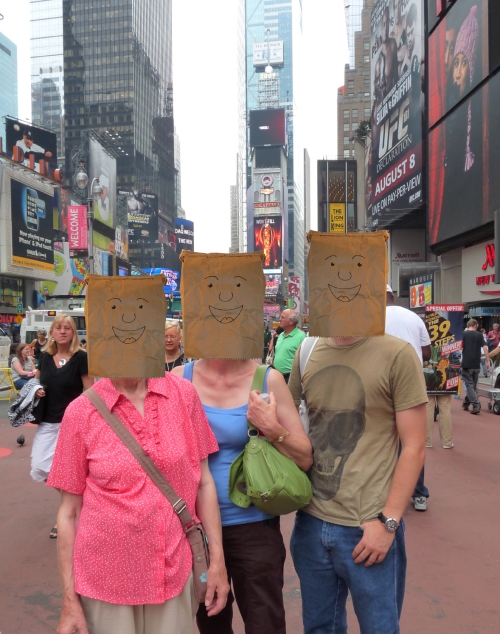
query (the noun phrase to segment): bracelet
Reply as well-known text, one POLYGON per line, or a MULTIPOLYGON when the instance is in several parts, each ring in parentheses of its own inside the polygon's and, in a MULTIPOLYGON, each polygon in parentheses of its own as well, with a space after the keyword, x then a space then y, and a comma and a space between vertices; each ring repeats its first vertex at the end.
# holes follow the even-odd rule
POLYGON ((271 440, 271 442, 276 443, 282 443, 289 434, 289 432, 284 428, 283 427, 283 432, 277 439, 271 440))

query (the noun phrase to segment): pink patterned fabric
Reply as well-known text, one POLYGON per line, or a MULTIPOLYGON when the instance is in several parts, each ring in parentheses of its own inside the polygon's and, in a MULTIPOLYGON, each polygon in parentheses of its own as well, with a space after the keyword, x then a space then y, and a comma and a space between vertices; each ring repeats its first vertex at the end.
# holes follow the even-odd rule
MULTIPOLYGON (((74 558, 75 590, 81 595, 111 603, 133 605, 161 603, 180 594, 189 576, 192 566, 190 546, 178 519, 169 503, 86 397, 81 396, 70 404, 63 419, 55 455, 47 484, 77 495, 83 495, 83 504, 76 535, 74 558)), ((201 475, 200 461, 219 449, 197 395, 191 383, 168 373, 165 378, 149 379, 143 419, 129 400, 115 389, 110 379, 101 379, 93 386, 113 412, 118 415, 186 503, 191 514, 195 517, 195 503, 201 475)))

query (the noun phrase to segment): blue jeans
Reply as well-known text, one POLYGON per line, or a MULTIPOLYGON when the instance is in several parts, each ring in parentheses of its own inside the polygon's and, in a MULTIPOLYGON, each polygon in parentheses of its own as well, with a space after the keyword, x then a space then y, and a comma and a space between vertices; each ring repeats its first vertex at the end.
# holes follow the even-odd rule
POLYGON ((345 634, 347 630, 346 601, 350 590, 355 612, 359 622, 361 634, 396 634, 400 633, 399 622, 405 589, 406 559, 404 536, 404 523, 396 533, 394 541, 383 562, 367 567, 363 563, 355 564, 351 554, 364 533, 360 527, 348 527, 323 521, 303 511, 298 511, 290 545, 293 561, 300 580, 303 611, 304 634, 345 634))
POLYGON ((30 379, 24 378, 20 378, 13 382, 16 389, 17 390, 21 390, 28 381, 30 379))

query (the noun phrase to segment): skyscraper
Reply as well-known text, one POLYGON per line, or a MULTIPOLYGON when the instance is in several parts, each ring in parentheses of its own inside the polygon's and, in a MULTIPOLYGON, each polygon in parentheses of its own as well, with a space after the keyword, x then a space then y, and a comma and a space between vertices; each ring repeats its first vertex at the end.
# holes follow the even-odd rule
POLYGON ((40 125, 56 132, 58 144, 58 157, 63 163, 64 159, 64 92, 63 5, 62 0, 30 0, 30 23, 32 115, 32 121, 34 125, 40 125))
POLYGON ((347 32, 349 53, 349 64, 352 69, 355 65, 355 33, 361 31, 362 25, 361 15, 363 7, 364 0, 344 0, 345 14, 347 32))
POLYGON ((104 145, 109 144, 119 156, 117 163, 117 185, 126 189, 146 190, 157 194, 160 214, 172 225, 177 212, 177 193, 174 140, 172 69, 172 0, 93 0, 92 8, 81 0, 63 0, 65 145, 66 177, 69 182, 75 170, 78 150, 86 130, 93 129, 99 134, 104 145))
POLYGON ((2 117, 9 115, 13 117, 18 117, 18 91, 17 68, 17 45, 0 32, 0 75, 2 83, 2 89, 0 92, 0 120, 3 124, 2 117))
MULTIPOLYGON (((288 258, 289 273, 300 276, 304 276, 304 234, 303 171, 303 151, 296 141, 297 97, 294 93, 294 56, 300 46, 301 32, 301 0, 241 0, 244 4, 244 30, 240 28, 239 41, 245 41, 246 79, 244 104, 240 99, 240 128, 248 122, 248 114, 250 110, 273 108, 285 108, 288 137, 287 179, 288 227, 288 258), (265 72, 268 60, 272 68, 272 72, 265 72)), ((245 162, 247 189, 251 184, 251 156, 247 136, 245 162)), ((244 222, 242 232, 247 228, 244 222)))

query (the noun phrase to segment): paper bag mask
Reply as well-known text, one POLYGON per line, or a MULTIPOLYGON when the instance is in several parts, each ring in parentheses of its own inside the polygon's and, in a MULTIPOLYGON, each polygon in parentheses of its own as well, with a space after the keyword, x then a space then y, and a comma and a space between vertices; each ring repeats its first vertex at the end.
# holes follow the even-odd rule
POLYGON ((310 231, 308 235, 310 247, 307 263, 308 270, 310 315, 309 320, 310 335, 322 337, 383 336, 385 329, 386 288, 388 269, 386 242, 388 238, 388 232, 333 234, 310 231))
POLYGON ((88 275, 85 308, 89 375, 93 377, 124 378, 151 378, 165 376, 165 354, 164 331, 166 307, 163 276, 139 277, 107 277, 99 275, 88 275))
POLYGON ((183 314, 183 333, 185 356, 199 358, 251 359, 262 357, 263 343, 263 309, 265 290, 265 279, 262 273, 262 253, 223 254, 213 253, 207 254, 183 251, 180 258, 183 263, 182 270, 181 291, 183 314))

